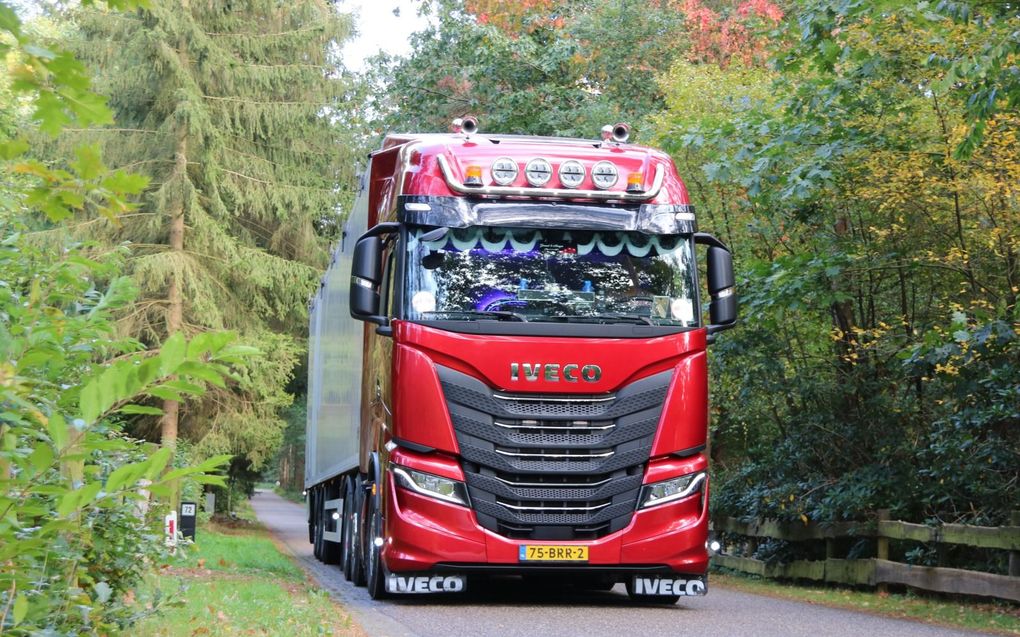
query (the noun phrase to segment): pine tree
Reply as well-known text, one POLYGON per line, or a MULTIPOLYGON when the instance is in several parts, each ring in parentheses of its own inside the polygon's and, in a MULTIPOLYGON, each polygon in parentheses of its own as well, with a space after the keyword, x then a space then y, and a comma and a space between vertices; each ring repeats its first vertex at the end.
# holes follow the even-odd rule
MULTIPOLYGON (((79 53, 97 69, 96 88, 110 96, 116 126, 82 133, 101 142, 108 163, 149 175, 152 182, 141 207, 117 225, 90 224, 87 230, 111 242, 132 243, 131 272, 141 291, 140 300, 120 322, 125 332, 154 347, 179 330, 191 335, 210 329, 232 329, 265 354, 243 370, 236 383, 183 404, 172 392, 163 396, 159 435, 164 445, 174 445, 179 436, 196 441, 201 453, 230 452, 245 457, 254 468, 272 456, 284 425, 277 411, 291 401, 284 390, 302 351, 307 299, 317 282, 326 254, 322 228, 330 228, 353 177, 355 150, 340 121, 353 90, 339 63, 338 51, 350 32, 349 20, 325 0, 161 0, 130 15, 87 8, 77 14, 81 37, 79 53)), ((155 422, 140 426, 139 433, 155 434, 155 422)))

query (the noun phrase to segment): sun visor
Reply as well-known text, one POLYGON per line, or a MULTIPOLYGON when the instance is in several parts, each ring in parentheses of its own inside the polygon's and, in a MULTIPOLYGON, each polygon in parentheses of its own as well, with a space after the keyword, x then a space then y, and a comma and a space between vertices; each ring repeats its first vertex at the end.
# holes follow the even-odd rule
POLYGON ((514 202, 474 201, 459 197, 400 196, 399 218, 402 223, 417 225, 458 228, 474 226, 580 229, 637 232, 654 235, 689 234, 697 231, 693 206, 652 204, 617 206, 606 206, 553 202, 514 202))

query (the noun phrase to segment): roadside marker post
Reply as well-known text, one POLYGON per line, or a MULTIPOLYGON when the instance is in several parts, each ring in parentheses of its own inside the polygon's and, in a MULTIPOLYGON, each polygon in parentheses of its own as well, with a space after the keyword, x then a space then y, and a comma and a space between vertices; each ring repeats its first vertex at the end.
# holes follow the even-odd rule
POLYGON ((196 533, 197 503, 193 502, 182 502, 181 506, 179 526, 179 530, 183 537, 194 542, 196 533))
POLYGON ((171 549, 171 553, 174 553, 177 545, 178 523, 176 511, 171 511, 164 517, 165 545, 171 549))

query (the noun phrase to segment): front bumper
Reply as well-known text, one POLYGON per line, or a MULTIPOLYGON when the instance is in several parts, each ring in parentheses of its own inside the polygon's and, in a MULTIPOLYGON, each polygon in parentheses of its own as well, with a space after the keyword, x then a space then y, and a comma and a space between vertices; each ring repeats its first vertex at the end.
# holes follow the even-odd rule
POLYGON ((509 539, 481 527, 470 509, 440 501, 397 487, 388 474, 385 511, 386 521, 382 558, 387 570, 393 573, 459 573, 516 574, 539 573, 604 575, 622 581, 639 574, 669 577, 680 575, 699 576, 707 571, 709 557, 706 545, 708 529, 707 508, 707 483, 704 490, 680 501, 637 511, 628 526, 617 532, 595 540, 559 542, 509 539), (589 558, 585 563, 522 563, 519 559, 520 547, 527 544, 566 544, 587 546, 589 558))

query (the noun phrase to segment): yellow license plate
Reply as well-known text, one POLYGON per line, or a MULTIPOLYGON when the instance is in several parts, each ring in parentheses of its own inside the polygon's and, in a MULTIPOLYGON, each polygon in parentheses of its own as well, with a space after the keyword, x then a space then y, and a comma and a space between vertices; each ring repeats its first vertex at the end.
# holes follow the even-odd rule
POLYGON ((582 562, 588 562, 588 547, 572 545, 520 545, 519 550, 519 561, 549 561, 582 562))

